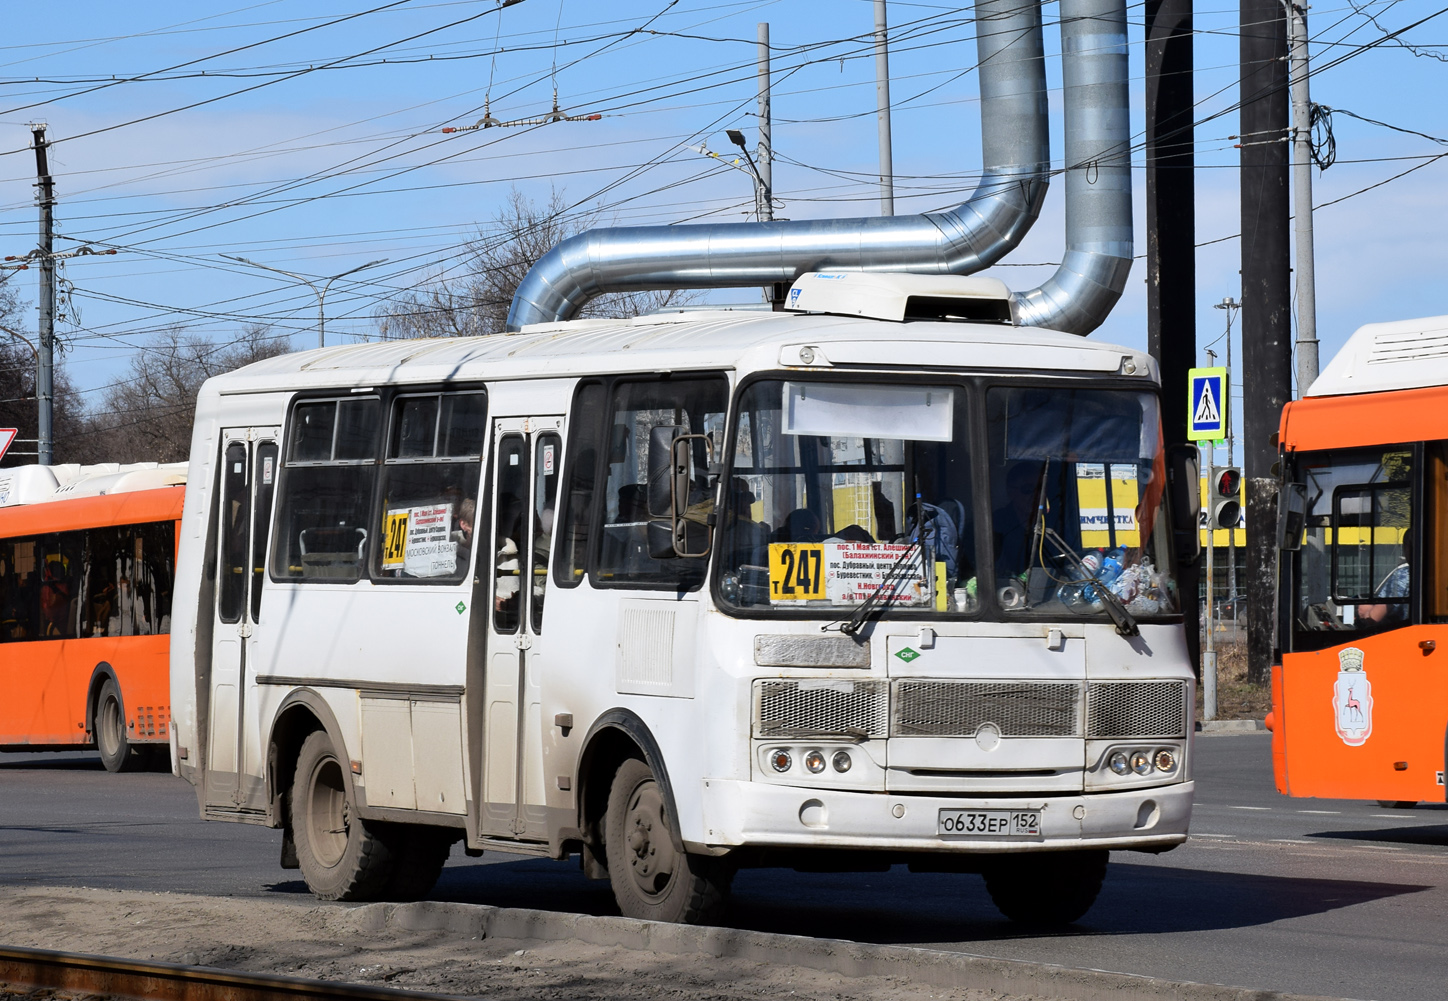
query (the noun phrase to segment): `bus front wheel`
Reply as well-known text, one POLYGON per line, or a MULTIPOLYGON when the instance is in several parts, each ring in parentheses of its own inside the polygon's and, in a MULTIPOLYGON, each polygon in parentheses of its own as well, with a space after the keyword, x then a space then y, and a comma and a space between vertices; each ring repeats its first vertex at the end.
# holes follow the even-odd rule
POLYGON ((662 792, 648 764, 638 759, 624 760, 611 784, 605 821, 605 847, 610 881, 621 912, 628 917, 676 923, 709 923, 718 917, 727 897, 732 871, 719 860, 687 853, 676 846, 662 792))
POLYGON ((984 872, 987 889, 994 903, 1004 916, 1017 923, 1037 927, 1049 927, 1069 924, 1082 918, 1092 906, 1103 884, 1110 853, 1104 850, 1012 854, 999 857, 984 872))
POLYGON ((125 772, 138 770, 145 766, 147 759, 143 748, 131 745, 126 735, 126 724, 119 686, 114 679, 108 678, 102 686, 97 701, 94 719, 95 742, 104 766, 109 772, 125 772))
POLYGON ((388 843, 357 814, 349 792, 343 767, 326 732, 316 730, 305 739, 299 754, 290 798, 292 827, 298 863, 308 888, 320 899, 352 901, 375 899, 382 893, 394 869, 394 859, 388 843))

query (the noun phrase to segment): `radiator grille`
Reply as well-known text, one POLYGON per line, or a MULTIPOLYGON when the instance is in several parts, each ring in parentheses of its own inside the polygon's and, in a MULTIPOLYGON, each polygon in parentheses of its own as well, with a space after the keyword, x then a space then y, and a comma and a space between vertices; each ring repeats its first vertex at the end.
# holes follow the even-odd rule
POLYGON ((980 682, 913 680, 896 681, 892 706, 891 733, 895 736, 972 736, 983 723, 993 723, 1005 737, 1069 737, 1081 735, 1081 686, 1074 682, 1025 682, 1005 681, 980 682))
POLYGON ((1113 682, 1092 684, 1087 691, 1087 735, 1093 738, 1186 737, 1188 701, 1185 682, 1170 681, 1166 682, 1113 682))
POLYGON ((886 736, 888 723, 888 693, 885 681, 815 680, 767 680, 759 682, 755 690, 755 735, 762 737, 808 736, 823 734, 849 734, 868 737, 886 736))

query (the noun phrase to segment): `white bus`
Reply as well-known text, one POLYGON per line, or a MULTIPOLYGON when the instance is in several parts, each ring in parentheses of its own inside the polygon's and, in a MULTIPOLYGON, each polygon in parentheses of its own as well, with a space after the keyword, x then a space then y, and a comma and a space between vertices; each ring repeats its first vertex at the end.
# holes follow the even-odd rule
POLYGON ((270 359, 206 382, 198 403, 173 610, 173 750, 178 772, 196 786, 204 816, 283 829, 282 859, 323 899, 411 899, 428 893, 453 845, 579 860, 589 878, 609 879, 623 914, 672 921, 708 921, 739 867, 980 872, 1004 914, 1029 923, 1075 921, 1095 900, 1111 850, 1165 852, 1187 838, 1194 691, 1174 573, 1175 548, 1197 544, 1193 455, 1162 449, 1155 363, 1135 350, 1010 324, 1006 288, 990 279, 860 275, 802 276, 794 312, 702 311, 533 325, 514 335, 332 347, 270 359), (933 314, 981 320, 909 319, 914 301, 933 314))

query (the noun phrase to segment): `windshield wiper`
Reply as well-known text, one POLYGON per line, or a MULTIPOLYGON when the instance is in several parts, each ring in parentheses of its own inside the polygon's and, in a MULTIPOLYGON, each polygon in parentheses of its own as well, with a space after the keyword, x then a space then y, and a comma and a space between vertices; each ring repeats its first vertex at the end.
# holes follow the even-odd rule
POLYGON ((1112 620, 1119 634, 1126 637, 1139 635, 1139 626, 1134 618, 1121 601, 1098 576, 1086 568, 1075 552, 1059 535, 1054 529, 1046 526, 1043 530, 1044 537, 1057 547, 1060 552, 1084 580, 1093 583, 1095 592, 1100 595, 1104 609, 1112 620))
MULTIPOLYGON (((906 566, 917 548, 921 548, 920 542, 913 542, 901 555, 890 568, 880 586, 868 596, 858 607, 850 619, 839 625, 841 633, 852 636, 860 630, 877 607, 888 607, 880 604, 881 597, 888 589, 891 599, 896 593, 899 583, 906 578, 898 573, 902 566, 906 566)), ((822 627, 822 631, 828 630, 833 623, 829 623, 822 627)))

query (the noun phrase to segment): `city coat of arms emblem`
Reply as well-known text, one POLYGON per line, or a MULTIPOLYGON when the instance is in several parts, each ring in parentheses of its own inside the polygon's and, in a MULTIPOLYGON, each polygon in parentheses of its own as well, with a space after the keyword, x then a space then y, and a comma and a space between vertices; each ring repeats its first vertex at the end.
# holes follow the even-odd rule
POLYGON ((1334 686, 1333 705, 1336 732, 1346 745, 1361 746, 1371 734, 1373 702, 1370 683, 1364 669, 1364 651, 1350 646, 1339 652, 1339 672, 1334 686))

